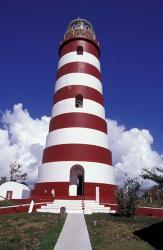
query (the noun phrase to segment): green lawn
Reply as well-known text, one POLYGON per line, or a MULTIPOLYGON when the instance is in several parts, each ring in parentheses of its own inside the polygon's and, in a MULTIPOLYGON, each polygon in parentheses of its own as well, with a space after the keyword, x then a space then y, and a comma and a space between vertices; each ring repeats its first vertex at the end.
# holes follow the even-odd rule
POLYGON ((137 217, 129 218, 123 217, 104 214, 95 214, 91 215, 87 215, 85 216, 88 229, 93 250, 147 250, 154 249, 153 247, 133 234, 134 231, 144 228, 152 224, 162 221, 162 220, 158 218, 146 217, 137 217))
POLYGON ((16 204, 11 200, 0 200, 0 207, 7 206, 11 206, 16 204))
POLYGON ((10 215, 6 215, 0 216, 0 250, 28 250, 49 250, 53 249, 56 242, 63 226, 65 218, 59 216, 59 214, 39 213, 26 214, 20 213, 21 214, 10 215))

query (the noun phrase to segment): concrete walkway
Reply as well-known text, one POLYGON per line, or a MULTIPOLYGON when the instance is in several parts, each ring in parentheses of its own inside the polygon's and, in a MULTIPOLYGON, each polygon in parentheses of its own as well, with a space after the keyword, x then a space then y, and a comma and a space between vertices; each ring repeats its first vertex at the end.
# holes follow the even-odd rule
POLYGON ((54 250, 92 250, 87 228, 84 216, 84 214, 68 214, 64 225, 62 230, 55 247, 54 250))

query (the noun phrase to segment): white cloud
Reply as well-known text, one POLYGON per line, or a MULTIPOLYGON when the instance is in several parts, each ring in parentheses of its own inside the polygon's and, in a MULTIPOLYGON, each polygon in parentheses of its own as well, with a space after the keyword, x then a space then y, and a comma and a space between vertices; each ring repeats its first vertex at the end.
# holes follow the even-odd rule
MULTIPOLYGON (((23 164, 25 170, 28 174, 27 183, 34 183, 37 179, 38 168, 41 163, 43 149, 45 145, 46 137, 48 130, 50 117, 43 116, 39 119, 32 118, 27 110, 23 109, 22 104, 14 105, 13 110, 7 110, 3 113, 1 122, 3 127, 0 131, 0 176, 9 176, 9 166, 10 162, 17 161, 23 164)), ((115 166, 117 183, 121 183, 124 178, 124 173, 128 173, 129 176, 134 177, 140 176, 142 168, 163 167, 163 155, 158 154, 156 151, 152 150, 153 138, 148 130, 135 128, 127 130, 124 125, 120 126, 116 121, 111 120, 107 120, 109 131, 109 137, 108 135, 109 144, 113 157, 113 165, 115 166)), ((148 180, 148 186, 150 183, 148 180)))
MULTIPOLYGON (((155 151, 151 147, 153 143, 153 138, 149 131, 145 129, 141 130, 137 128, 133 128, 127 131, 124 125, 120 126, 116 121, 111 120, 107 120, 109 132, 108 141, 109 139, 109 146, 112 152, 113 156, 113 164, 115 168, 116 173, 116 177, 117 183, 121 183, 124 178, 124 173, 127 173, 131 177, 138 177, 142 181, 140 175, 142 171, 142 168, 148 168, 150 169, 157 166, 163 168, 163 155, 160 155, 155 151)), ((146 186, 150 185, 155 183, 149 181, 143 181, 145 187, 146 186)))
POLYGON ((3 113, 2 118, 2 124, 4 128, 0 130, 0 176, 9 176, 9 164, 14 161, 17 161, 23 164, 24 170, 29 174, 27 179, 28 183, 32 183, 36 181, 37 177, 38 167, 41 162, 43 149, 45 144, 46 137, 48 130, 49 123, 50 117, 44 116, 39 119, 33 119, 30 115, 27 110, 23 110, 22 104, 14 105, 13 110, 7 110, 3 113))

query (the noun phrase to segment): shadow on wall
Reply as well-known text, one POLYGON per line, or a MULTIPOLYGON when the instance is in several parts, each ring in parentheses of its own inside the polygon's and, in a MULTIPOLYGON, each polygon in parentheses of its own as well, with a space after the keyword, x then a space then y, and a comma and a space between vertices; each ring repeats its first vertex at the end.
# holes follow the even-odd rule
POLYGON ((163 222, 158 222, 160 223, 157 223, 145 228, 134 232, 135 235, 145 241, 146 241, 152 246, 156 249, 161 250, 163 249, 163 238, 162 234, 163 230, 163 222))
POLYGON ((22 190, 22 199, 26 199, 29 198, 30 194, 30 191, 26 190, 22 190))

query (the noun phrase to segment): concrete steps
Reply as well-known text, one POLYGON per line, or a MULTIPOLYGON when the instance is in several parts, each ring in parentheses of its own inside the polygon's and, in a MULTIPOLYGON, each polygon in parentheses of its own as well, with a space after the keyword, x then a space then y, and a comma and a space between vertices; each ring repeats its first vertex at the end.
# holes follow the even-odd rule
POLYGON ((92 200, 56 200, 52 203, 50 203, 45 206, 46 205, 42 205, 40 209, 37 209, 37 212, 57 213, 60 213, 61 207, 64 207, 66 213, 82 213, 86 214, 99 213, 113 213, 117 212, 115 210, 111 210, 110 207, 106 207, 103 205, 98 204, 96 201, 92 200))

